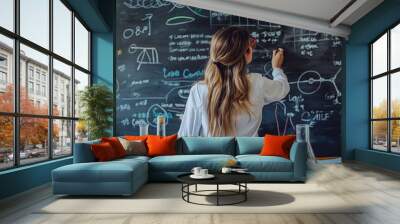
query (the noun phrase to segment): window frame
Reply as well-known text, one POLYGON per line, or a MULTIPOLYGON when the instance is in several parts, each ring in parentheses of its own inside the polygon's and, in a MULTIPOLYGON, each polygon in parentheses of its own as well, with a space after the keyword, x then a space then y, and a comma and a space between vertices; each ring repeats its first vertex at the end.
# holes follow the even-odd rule
POLYGON ((391 83, 392 75, 394 75, 400 71, 400 67, 391 69, 391 32, 393 28, 400 25, 400 20, 394 23, 370 42, 368 43, 369 53, 369 79, 368 77, 369 85, 369 148, 370 150, 382 152, 394 154, 400 154, 400 152, 392 152, 392 137, 391 133, 392 131, 391 127, 392 121, 400 121, 400 117, 392 117, 391 98, 391 83), (387 103, 386 107, 387 113, 385 118, 373 118, 373 81, 382 77, 386 77, 387 93, 387 103), (378 40, 385 35, 387 33, 387 64, 387 68, 385 72, 379 74, 373 75, 373 44, 378 40), (381 150, 374 148, 373 123, 377 121, 387 121, 387 126, 386 151, 381 150))
MULTIPOLYGON (((0 172, 17 168, 45 162, 51 160, 57 160, 68 157, 73 156, 75 137, 75 123, 80 119, 75 114, 75 108, 72 107, 70 116, 59 116, 53 115, 53 58, 71 67, 71 90, 72 94, 71 105, 74 105, 76 92, 74 87, 75 77, 75 69, 76 69, 88 75, 89 79, 88 85, 92 86, 92 71, 91 67, 92 63, 91 51, 92 47, 91 44, 92 31, 75 10, 71 7, 66 0, 59 0, 67 9, 71 11, 71 16, 70 20, 72 29, 71 32, 71 59, 67 59, 53 51, 53 31, 53 0, 48 0, 49 4, 49 47, 48 49, 27 39, 20 35, 20 0, 13 0, 14 19, 13 17, 14 32, 0 26, 0 34, 13 40, 14 47, 13 50, 13 62, 12 67, 14 83, 14 108, 13 112, 0 112, 0 116, 10 116, 13 120, 13 166, 10 167, 0 168, 0 172), (21 113, 20 108, 20 49, 20 44, 22 44, 48 56, 49 60, 48 67, 48 83, 46 88, 48 100, 48 113, 45 115, 21 113), (48 125, 47 147, 48 157, 40 161, 25 164, 21 164, 20 157, 20 119, 25 117, 30 118, 43 118, 47 119, 48 125), (53 156, 54 149, 53 144, 53 121, 62 120, 71 121, 71 152, 69 155, 53 156), (88 32, 88 53, 89 61, 88 70, 75 63, 75 28, 74 21, 75 17, 81 23, 88 32)), ((33 70, 33 80, 35 80, 36 70, 33 70)), ((30 79, 28 71, 26 75, 28 81, 30 79)), ((40 78, 39 83, 42 83, 40 78)))

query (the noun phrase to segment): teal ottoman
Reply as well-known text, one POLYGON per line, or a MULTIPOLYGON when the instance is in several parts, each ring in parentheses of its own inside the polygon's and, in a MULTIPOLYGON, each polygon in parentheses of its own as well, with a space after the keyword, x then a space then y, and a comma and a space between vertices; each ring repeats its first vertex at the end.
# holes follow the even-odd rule
POLYGON ((119 160, 104 162, 74 163, 66 166, 60 167, 52 171, 53 183, 53 193, 56 194, 79 195, 131 195, 136 192, 139 188, 147 182, 148 178, 148 168, 147 157, 139 156, 129 157, 119 160))

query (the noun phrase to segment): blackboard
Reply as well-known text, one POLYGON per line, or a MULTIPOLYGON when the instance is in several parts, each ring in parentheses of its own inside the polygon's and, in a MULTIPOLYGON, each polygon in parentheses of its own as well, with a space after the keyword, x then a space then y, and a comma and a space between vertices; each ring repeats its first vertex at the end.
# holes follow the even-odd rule
POLYGON ((285 59, 284 70, 289 80, 291 89, 289 94, 284 100, 265 106, 263 113, 263 120, 259 132, 260 137, 267 133, 282 135, 295 133, 295 124, 310 124, 312 145, 317 156, 340 156, 341 109, 343 73, 342 68, 344 39, 335 36, 226 14, 182 5, 162 0, 117 0, 116 53, 116 123, 117 135, 135 134, 139 133, 138 122, 145 121, 150 124, 149 133, 156 134, 155 118, 160 114, 167 116, 167 134, 176 133, 180 126, 180 118, 183 114, 189 91, 193 83, 203 78, 203 71, 208 58, 211 35, 218 29, 224 26, 238 26, 248 29, 253 37, 257 38, 257 46, 249 70, 269 77, 271 73, 271 51, 279 46, 285 49, 285 59))

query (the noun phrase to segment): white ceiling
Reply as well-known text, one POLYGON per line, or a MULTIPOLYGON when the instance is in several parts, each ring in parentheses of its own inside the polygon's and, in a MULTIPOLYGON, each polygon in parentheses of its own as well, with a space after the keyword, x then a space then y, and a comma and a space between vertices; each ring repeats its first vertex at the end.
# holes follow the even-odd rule
POLYGON ((233 3, 239 3, 251 5, 258 7, 272 9, 293 14, 329 21, 332 17, 350 2, 350 0, 226 0, 233 3))
POLYGON ((344 37, 348 37, 351 31, 350 26, 378 5, 384 1, 382 0, 293 0, 168 0, 180 4, 193 6, 206 9, 265 21, 290 26, 336 35, 344 37), (350 3, 350 7, 340 13, 339 17, 334 17, 350 3))

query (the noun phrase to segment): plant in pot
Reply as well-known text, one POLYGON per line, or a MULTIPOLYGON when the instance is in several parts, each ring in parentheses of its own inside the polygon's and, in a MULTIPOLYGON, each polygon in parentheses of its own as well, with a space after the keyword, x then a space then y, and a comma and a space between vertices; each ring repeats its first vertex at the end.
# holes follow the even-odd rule
POLYGON ((94 84, 94 85, 87 87, 82 91, 80 92, 79 105, 82 111, 81 114, 81 120, 79 124, 83 125, 87 127, 87 132, 89 140, 97 139, 102 137, 109 136, 109 132, 107 130, 112 126, 112 121, 113 95, 109 88, 104 85, 100 84, 94 84))

